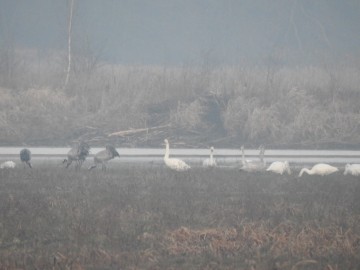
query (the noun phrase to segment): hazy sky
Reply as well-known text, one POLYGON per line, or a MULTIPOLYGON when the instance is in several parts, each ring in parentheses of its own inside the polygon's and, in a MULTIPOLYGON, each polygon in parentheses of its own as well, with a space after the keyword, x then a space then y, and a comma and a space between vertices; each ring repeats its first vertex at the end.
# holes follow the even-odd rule
MULTIPOLYGON (((87 43, 96 54, 100 54, 103 60, 120 63, 153 64, 178 64, 195 62, 202 59, 222 63, 237 63, 243 61, 261 61, 275 54, 294 61, 317 59, 325 54, 333 56, 359 54, 360 48, 360 2, 356 0, 343 1, 339 0, 300 0, 294 1, 278 0, 128 0, 76 0, 74 23, 74 45, 81 50, 87 43)), ((62 0, 0 0, 0 30, 1 46, 11 43, 20 48, 28 47, 44 50, 52 49, 66 50, 68 1, 62 0)))

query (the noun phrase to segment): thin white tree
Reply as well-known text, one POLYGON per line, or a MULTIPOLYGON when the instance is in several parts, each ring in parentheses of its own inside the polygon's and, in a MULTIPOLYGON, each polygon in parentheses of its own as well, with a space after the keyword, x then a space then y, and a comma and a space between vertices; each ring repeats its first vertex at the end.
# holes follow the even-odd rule
POLYGON ((65 81, 64 86, 64 88, 66 88, 68 84, 71 70, 72 57, 71 53, 72 39, 71 40, 72 34, 72 21, 73 17, 74 5, 75 0, 70 0, 68 24, 68 63, 65 81))

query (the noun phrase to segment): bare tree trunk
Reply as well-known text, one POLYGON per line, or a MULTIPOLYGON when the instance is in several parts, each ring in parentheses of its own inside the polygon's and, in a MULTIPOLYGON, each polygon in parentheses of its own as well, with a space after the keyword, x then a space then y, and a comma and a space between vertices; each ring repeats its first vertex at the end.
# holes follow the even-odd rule
POLYGON ((293 27, 294 32, 298 45, 299 48, 302 54, 305 55, 303 48, 302 42, 298 32, 298 29, 294 19, 294 14, 297 4, 297 2, 299 1, 295 0, 293 1, 293 5, 291 11, 290 17, 290 21, 293 27))
POLYGON ((70 12, 68 22, 68 64, 66 76, 64 86, 64 88, 66 88, 68 84, 70 75, 71 67, 71 42, 72 24, 74 5, 74 1, 76 0, 70 0, 70 12))

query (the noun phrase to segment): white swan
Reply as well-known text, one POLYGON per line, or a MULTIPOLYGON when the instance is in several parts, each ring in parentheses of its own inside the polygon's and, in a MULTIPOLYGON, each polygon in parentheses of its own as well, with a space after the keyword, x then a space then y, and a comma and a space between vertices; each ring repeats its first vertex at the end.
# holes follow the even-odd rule
POLYGON ((210 157, 204 160, 203 162, 203 166, 206 167, 213 167, 217 166, 217 162, 216 161, 213 157, 213 155, 214 147, 211 147, 210 150, 210 157))
POLYGON ((242 144, 241 148, 242 156, 242 166, 246 166, 247 163, 253 162, 253 160, 247 159, 245 159, 244 147, 242 144))
POLYGON ((166 166, 173 170, 178 171, 186 171, 190 169, 191 167, 182 160, 174 158, 169 158, 169 143, 167 139, 164 140, 166 146, 164 158, 164 163, 165 161, 166 166))
POLYGON ((246 161, 244 152, 244 148, 243 146, 241 147, 242 153, 242 167, 239 169, 247 172, 264 171, 266 168, 266 161, 265 163, 264 158, 265 148, 262 146, 260 146, 259 159, 259 161, 253 160, 247 160, 246 161))
POLYGON ((304 172, 305 172, 310 175, 319 175, 323 176, 331 174, 338 171, 338 168, 335 167, 328 164, 319 163, 319 164, 314 165, 311 170, 310 170, 306 168, 301 169, 300 174, 299 172, 299 177, 301 177, 304 172))
POLYGON ((344 175, 350 174, 354 176, 359 176, 360 174, 360 164, 346 164, 345 168, 344 175))
POLYGON ((275 161, 265 170, 280 174, 282 175, 285 171, 286 172, 290 175, 291 175, 291 171, 290 169, 289 162, 287 161, 283 162, 279 161, 275 161))
POLYGON ((11 161, 7 161, 0 164, 0 169, 11 168, 15 168, 16 166, 15 162, 11 161))

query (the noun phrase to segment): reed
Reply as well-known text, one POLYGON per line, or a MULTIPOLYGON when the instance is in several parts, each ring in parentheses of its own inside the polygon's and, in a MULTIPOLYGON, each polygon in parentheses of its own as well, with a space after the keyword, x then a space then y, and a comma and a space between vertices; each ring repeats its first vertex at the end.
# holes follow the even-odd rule
POLYGON ((216 168, 210 171, 199 168, 187 173, 178 173, 157 165, 147 166, 123 165, 113 166, 106 171, 69 170, 53 165, 37 167, 32 170, 17 168, 11 170, 0 170, 0 212, 1 218, 0 253, 0 268, 5 269, 65 269, 100 269, 168 268, 179 269, 211 268, 226 269, 268 269, 272 267, 279 269, 355 269, 360 262, 360 201, 358 195, 360 183, 354 176, 332 175, 325 177, 306 177, 299 179, 295 176, 240 172, 233 170, 216 168))
MULTIPOLYGON (((86 59, 78 59, 66 89, 60 88, 59 72, 63 63, 54 55, 50 55, 46 59, 38 59, 40 64, 34 65, 30 60, 24 62, 11 79, 0 73, 0 139, 3 144, 17 144, 25 142, 34 145, 59 145, 81 138, 93 139, 102 144, 106 143, 107 134, 121 130, 137 129, 168 125, 164 135, 181 138, 189 144, 193 145, 197 143, 206 145, 223 138, 229 138, 221 142, 226 146, 239 145, 239 141, 254 145, 265 143, 275 146, 292 146, 296 144, 303 146, 331 143, 339 145, 343 142, 357 145, 360 141, 358 105, 356 101, 360 98, 359 69, 356 65, 339 65, 335 67, 315 66, 284 67, 274 70, 269 81, 267 67, 217 66, 213 67, 199 66, 168 67, 156 66, 124 66, 99 63, 87 64, 86 59)), ((145 145, 158 146, 164 138, 153 133, 117 139, 137 146, 141 143, 145 145)), ((95 59, 89 58, 90 63, 95 59)))

